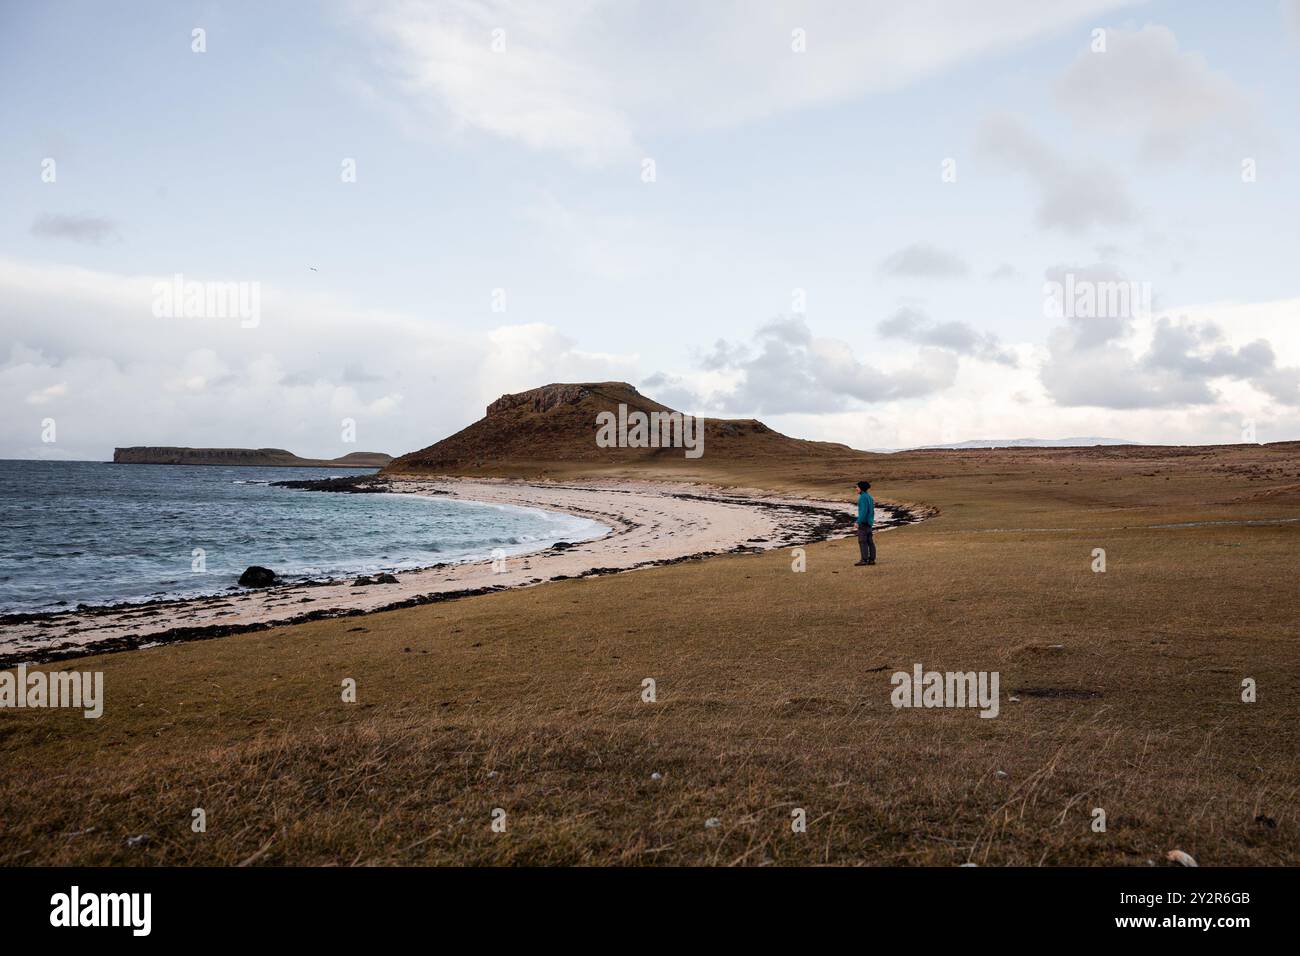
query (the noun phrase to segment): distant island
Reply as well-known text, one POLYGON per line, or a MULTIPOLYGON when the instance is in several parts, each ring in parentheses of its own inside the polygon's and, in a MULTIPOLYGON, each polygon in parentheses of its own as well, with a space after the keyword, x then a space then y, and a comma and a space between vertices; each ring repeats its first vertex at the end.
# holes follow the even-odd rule
POLYGON ((1100 446, 1133 445, 1142 443, 1127 440, 1099 437, 1069 437, 1058 439, 1021 438, 1017 439, 971 440, 946 444, 919 446, 915 449, 907 450, 949 450, 972 449, 1090 447, 1100 446))
POLYGON ((300 457, 287 450, 275 448, 248 449, 238 448, 198 448, 163 446, 136 446, 114 449, 113 462, 131 464, 160 464, 271 467, 383 468, 393 460, 388 454, 372 452, 356 452, 334 459, 312 459, 300 457))

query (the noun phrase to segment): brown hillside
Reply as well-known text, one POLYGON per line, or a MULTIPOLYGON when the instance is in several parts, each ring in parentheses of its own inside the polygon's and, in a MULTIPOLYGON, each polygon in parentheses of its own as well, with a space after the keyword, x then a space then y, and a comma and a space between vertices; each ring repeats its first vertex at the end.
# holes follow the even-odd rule
MULTIPOLYGON (((438 443, 395 459, 385 470, 390 473, 476 473, 524 470, 547 463, 571 463, 587 465, 613 465, 662 464, 686 460, 683 448, 601 448, 596 444, 597 416, 602 410, 616 413, 621 403, 631 411, 666 413, 674 410, 639 393, 632 385, 621 382, 553 384, 502 397, 488 405, 484 418, 438 443)), ((755 419, 705 419, 703 461, 753 461, 853 455, 844 445, 798 440, 774 431, 755 419)))

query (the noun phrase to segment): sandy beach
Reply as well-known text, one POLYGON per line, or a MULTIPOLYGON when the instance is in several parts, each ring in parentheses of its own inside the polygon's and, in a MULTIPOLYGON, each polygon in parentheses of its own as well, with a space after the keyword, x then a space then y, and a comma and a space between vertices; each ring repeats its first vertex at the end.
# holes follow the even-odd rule
MULTIPOLYGON (((379 611, 568 579, 601 575, 729 552, 759 552, 843 536, 852 531, 852 504, 693 484, 643 481, 527 482, 501 479, 393 479, 389 493, 446 496, 485 503, 522 506, 569 513, 594 520, 610 529, 602 538, 511 556, 495 565, 488 554, 481 560, 398 572, 398 583, 355 585, 353 579, 303 581, 255 590, 236 587, 215 596, 181 600, 161 600, 5 618, 0 640, 0 663, 59 660, 91 653, 131 649, 178 641, 212 638, 282 624, 379 611)), ((900 515, 883 506, 877 510, 877 527, 882 531, 900 522, 900 515)))

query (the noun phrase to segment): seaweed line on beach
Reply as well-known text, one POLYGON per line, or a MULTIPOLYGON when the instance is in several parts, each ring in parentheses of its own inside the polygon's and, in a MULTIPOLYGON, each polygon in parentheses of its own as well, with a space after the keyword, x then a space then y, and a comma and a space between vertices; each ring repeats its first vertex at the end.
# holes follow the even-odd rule
MULTIPOLYGON (((21 663, 38 664, 177 643, 212 639, 327 619, 353 617, 455 600, 558 581, 590 578, 697 561, 726 554, 753 554, 816 543, 852 534, 854 515, 839 508, 796 502, 787 503, 722 495, 714 496, 681 492, 668 497, 730 503, 798 516, 803 522, 786 522, 778 529, 779 541, 763 541, 768 547, 743 542, 726 551, 707 551, 635 563, 625 567, 595 567, 574 575, 562 574, 510 586, 488 586, 418 595, 371 608, 319 609, 274 621, 177 627, 145 635, 128 634, 73 646, 67 645, 0 655, 0 669, 21 663)), ((242 589, 196 599, 158 599, 146 602, 96 606, 79 605, 74 612, 92 617, 138 610, 141 616, 157 615, 156 607, 235 600, 251 592, 242 589)), ((391 481, 377 476, 348 476, 344 478, 278 482, 274 484, 292 488, 350 493, 391 493, 391 481)), ((923 510, 880 502, 882 510, 890 510, 891 518, 878 524, 880 530, 915 523, 931 515, 923 510)), ((73 612, 59 611, 0 616, 0 625, 37 622, 73 612)), ((343 578, 286 583, 284 595, 296 589, 337 585, 343 578)), ((555 554, 562 541, 534 554, 555 554)), ((418 570, 435 570, 449 565, 438 564, 418 570)))

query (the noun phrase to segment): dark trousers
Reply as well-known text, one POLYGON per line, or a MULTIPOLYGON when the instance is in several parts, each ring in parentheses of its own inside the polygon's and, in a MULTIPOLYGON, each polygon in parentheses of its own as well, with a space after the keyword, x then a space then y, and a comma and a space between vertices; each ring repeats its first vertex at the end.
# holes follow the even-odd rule
POLYGON ((876 549, 873 538, 872 527, 867 525, 860 525, 857 530, 857 533, 861 556, 861 560, 869 562, 874 562, 876 558, 876 549))

